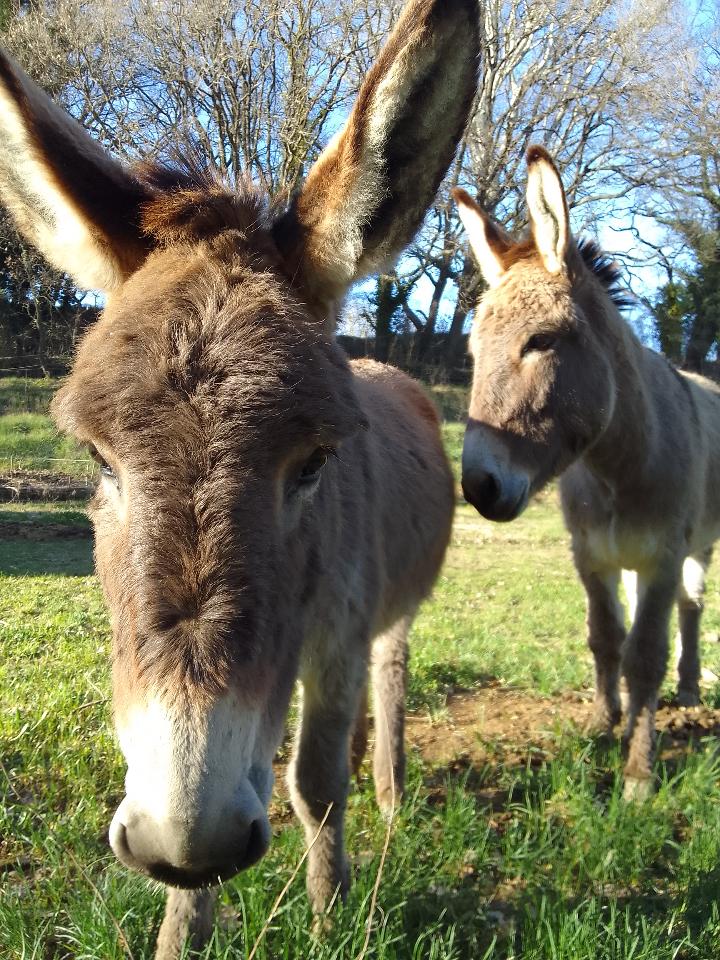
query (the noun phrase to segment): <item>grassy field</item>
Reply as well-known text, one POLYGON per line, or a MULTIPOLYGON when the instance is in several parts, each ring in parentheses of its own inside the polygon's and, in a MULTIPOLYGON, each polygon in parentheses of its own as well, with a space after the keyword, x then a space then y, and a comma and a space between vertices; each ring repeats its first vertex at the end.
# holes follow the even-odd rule
POLYGON ((87 453, 70 439, 59 434, 47 413, 49 403, 58 385, 56 381, 15 377, 0 379, 0 473, 17 470, 49 471, 83 478, 93 474, 96 468, 87 453))
MULTIPOLYGON (((412 639, 409 742, 409 789, 391 836, 367 958, 382 960, 712 960, 720 955, 720 762, 715 748, 717 688, 707 687, 705 710, 664 709, 658 796, 638 808, 620 801, 620 753, 585 737, 578 725, 587 714, 591 671, 583 635, 583 599, 572 570, 554 492, 550 491, 511 526, 487 524, 466 506, 459 507, 450 554, 434 595, 421 612, 412 639)), ((150 958, 164 899, 159 888, 127 873, 113 859, 106 844, 106 827, 123 791, 123 765, 112 735, 109 702, 108 624, 92 565, 92 542, 87 536, 62 537, 87 523, 77 504, 0 507, 0 959, 5 960, 140 960, 150 958)), ((355 885, 326 939, 314 940, 301 876, 291 889, 256 956, 265 960, 353 960, 360 954, 385 828, 374 807, 368 772, 352 792, 348 815, 348 846, 355 865, 355 885)), ((301 835, 281 784, 271 810, 276 836, 264 861, 222 888, 223 917, 206 958, 244 958, 303 850, 301 835)), ((720 674, 718 565, 712 567, 704 629, 703 664, 720 674)), ((457 458, 462 427, 449 422, 445 435, 457 458)), ((5 450, 0 415, 0 457, 5 450)))

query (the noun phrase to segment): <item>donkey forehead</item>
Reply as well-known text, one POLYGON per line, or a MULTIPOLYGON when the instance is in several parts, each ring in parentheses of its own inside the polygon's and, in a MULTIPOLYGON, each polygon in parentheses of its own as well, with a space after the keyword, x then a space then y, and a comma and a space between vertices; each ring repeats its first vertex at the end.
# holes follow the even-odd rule
POLYGON ((109 304, 103 316, 83 340, 71 375, 52 408, 61 426, 86 440, 106 439, 111 446, 133 442, 139 434, 170 435, 186 432, 189 418, 208 432, 222 428, 225 434, 234 429, 236 441, 259 434, 277 444, 325 432, 341 437, 355 428, 360 417, 354 396, 352 377, 342 353, 311 320, 282 277, 265 264, 239 254, 224 262, 211 257, 200 245, 158 251, 109 304))
POLYGON ((565 276, 552 276, 540 265, 531 260, 513 265, 498 286, 490 289, 483 296, 477 324, 477 333, 502 333, 506 335, 519 334, 539 326, 562 326, 571 324, 574 314, 570 282, 565 276))

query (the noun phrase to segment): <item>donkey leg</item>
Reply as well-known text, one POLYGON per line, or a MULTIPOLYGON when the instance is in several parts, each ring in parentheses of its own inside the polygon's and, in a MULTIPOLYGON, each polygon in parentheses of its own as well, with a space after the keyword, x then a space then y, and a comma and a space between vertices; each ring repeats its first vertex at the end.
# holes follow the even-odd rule
POLYGON ((359 779, 360 770, 367 751, 369 735, 368 706, 368 688, 366 682, 360 697, 358 711, 350 745, 350 762, 352 772, 356 779, 359 779))
POLYGON ((638 578, 639 591, 638 610, 623 651, 622 668, 628 684, 629 698, 628 722, 623 742, 627 755, 624 771, 625 780, 624 795, 626 799, 645 799, 653 793, 652 774, 656 740, 655 719, 659 689, 666 672, 669 646, 669 621, 678 586, 679 571, 660 571, 653 580, 647 581, 640 574, 638 578))
POLYGON ((372 681, 375 724, 374 773, 376 799, 380 809, 386 817, 391 817, 404 791, 405 767, 404 732, 408 653, 407 638, 414 617, 413 613, 400 618, 389 630, 375 638, 372 650, 372 681))
POLYGON ((592 733, 610 734, 622 716, 619 690, 621 649, 626 635, 623 610, 618 598, 619 571, 601 575, 596 572, 579 570, 587 595, 587 616, 588 644, 593 654, 595 666, 595 693, 593 713, 587 728, 592 733))
POLYGON ((183 950, 192 952, 201 950, 208 942, 213 932, 214 910, 217 893, 215 888, 199 890, 185 890, 169 887, 167 891, 167 899, 164 917, 157 940, 155 960, 177 960, 183 955, 183 950))
POLYGON ((678 702, 682 707, 697 706, 700 701, 700 665, 699 642, 700 624, 704 603, 705 577, 712 555, 712 547, 704 552, 686 558, 683 564, 682 576, 678 599, 680 653, 678 663, 679 684, 678 689, 678 702))
POLYGON ((350 776, 349 745, 363 689, 367 668, 364 654, 350 657, 347 650, 342 652, 347 656, 342 662, 328 664, 314 661, 312 670, 303 675, 302 719, 288 778, 293 806, 303 826, 307 843, 313 845, 308 857, 307 890, 313 911, 317 914, 323 913, 338 893, 344 898, 350 883, 350 868, 344 849, 344 817, 350 776), (319 826, 328 814, 321 832, 319 826))

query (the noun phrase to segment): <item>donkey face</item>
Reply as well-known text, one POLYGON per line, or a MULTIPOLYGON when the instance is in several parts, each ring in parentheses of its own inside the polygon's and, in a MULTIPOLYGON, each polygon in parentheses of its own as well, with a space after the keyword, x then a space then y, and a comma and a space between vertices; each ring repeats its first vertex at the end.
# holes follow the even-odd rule
POLYGON ((345 359, 288 293, 280 277, 235 235, 181 250, 173 248, 154 253, 114 301, 81 346, 72 375, 54 402, 56 418, 96 451, 103 470, 93 506, 97 567, 114 618, 113 665, 115 723, 128 768, 125 797, 112 822, 111 843, 120 860, 175 885, 192 885, 236 872, 262 856, 270 836, 265 811, 272 783, 272 762, 296 672, 306 610, 319 574, 319 559, 332 543, 317 514, 337 499, 337 464, 325 462, 363 422, 345 359))
POLYGON ((331 576, 338 551, 339 514, 357 508, 356 478, 343 473, 342 448, 364 422, 345 360, 332 342, 335 308, 352 282, 391 261, 414 234, 452 158, 473 99, 477 62, 477 10, 474 0, 415 0, 401 17, 390 41, 364 83, 348 123, 313 166, 305 186, 286 208, 274 211, 249 188, 230 192, 201 175, 148 166, 132 172, 108 156, 7 58, 0 58, 0 194, 26 235, 58 266, 109 295, 105 314, 81 344, 74 370, 52 407, 59 425, 90 446, 101 465, 101 481, 93 506, 97 564, 113 621, 113 697, 117 733, 128 765, 126 795, 111 824, 111 844, 126 864, 176 886, 197 886, 231 875, 261 857, 270 839, 266 811, 272 780, 271 764, 297 670, 307 608, 320 580, 331 576))
POLYGON ((474 375, 462 463, 462 481, 465 498, 486 518, 507 522, 523 512, 531 495, 583 453, 601 433, 612 416, 613 381, 600 333, 587 321, 588 292, 584 285, 593 283, 570 236, 567 205, 561 181, 552 161, 542 148, 532 147, 528 155, 529 172, 527 196, 532 230, 531 240, 516 245, 461 189, 454 192, 472 247, 489 288, 477 309, 469 344, 474 358, 474 375))

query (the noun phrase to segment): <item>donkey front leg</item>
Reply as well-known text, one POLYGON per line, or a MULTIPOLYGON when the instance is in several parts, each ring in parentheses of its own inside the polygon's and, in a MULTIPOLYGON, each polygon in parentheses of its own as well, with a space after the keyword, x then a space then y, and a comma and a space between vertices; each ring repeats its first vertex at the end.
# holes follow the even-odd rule
POLYGON ((408 653, 407 637, 414 618, 413 612, 402 617, 388 630, 374 639, 372 651, 372 679, 375 725, 374 774, 376 799, 380 809, 386 817, 391 817, 404 791, 405 767, 404 732, 408 653))
POLYGON ((602 575, 594 571, 583 569, 582 564, 578 564, 579 572, 587 594, 587 614, 588 644, 593 654, 595 666, 595 694, 593 714, 588 725, 589 732, 610 734, 621 717, 621 708, 619 688, 621 651, 626 634, 623 611, 618 596, 620 574, 617 570, 602 575))
POLYGON ((638 606, 636 616, 623 651, 622 669, 628 684, 629 703, 627 728, 622 741, 628 753, 624 770, 625 780, 624 795, 626 799, 645 799, 653 793, 652 774, 656 740, 655 719, 659 689, 666 672, 669 646, 669 621, 678 586, 679 571, 661 571, 654 579, 648 580, 638 573, 638 606))
POLYGON ((682 575, 678 598, 679 627, 678 700, 680 706, 687 707, 699 705, 700 699, 700 674, 699 633, 702 614, 706 572, 712 557, 712 548, 703 552, 686 558, 683 564, 682 575))
POLYGON ((349 782, 349 745, 363 690, 367 666, 364 650, 350 658, 344 650, 336 663, 325 663, 313 658, 312 669, 306 668, 302 677, 302 718, 288 779, 293 806, 303 825, 307 844, 314 844, 308 857, 307 888, 313 912, 322 914, 338 894, 343 898, 349 888, 350 868, 344 849, 344 818, 349 782), (320 826, 327 813, 327 818, 321 831, 320 826))
POLYGON ((217 896, 217 889, 187 890, 168 887, 165 914, 159 933, 156 947, 155 960, 177 960, 191 952, 199 951, 206 945, 212 935, 214 916, 214 907, 217 896))

